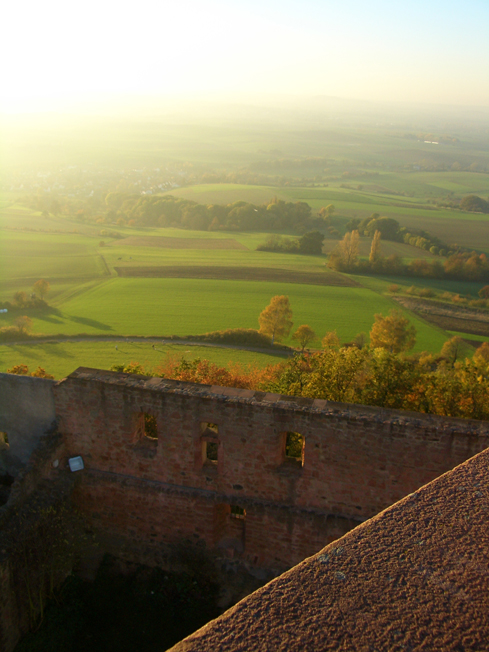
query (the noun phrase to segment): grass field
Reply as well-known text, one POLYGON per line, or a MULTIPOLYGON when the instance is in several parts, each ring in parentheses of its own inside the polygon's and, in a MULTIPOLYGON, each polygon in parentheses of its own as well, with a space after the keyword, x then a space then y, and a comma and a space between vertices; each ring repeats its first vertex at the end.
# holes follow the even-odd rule
MULTIPOLYGON (((54 335, 58 333, 73 335, 84 333, 90 334, 159 336, 199 334, 211 331, 232 328, 258 328, 258 314, 268 305, 272 295, 285 294, 289 296, 295 325, 309 324, 321 338, 326 331, 336 329, 342 341, 349 341, 360 332, 369 332, 376 312, 386 313, 397 305, 390 299, 365 288, 326 287, 280 283, 226 280, 121 278, 108 280, 66 299, 57 310, 49 314, 33 316, 34 332, 54 335)), ((417 349, 439 350, 446 338, 441 331, 428 325, 416 317, 411 318, 418 331, 417 349)), ((8 323, 8 317, 0 315, 0 324, 8 323)))
POLYGON ((1 241, 0 271, 2 279, 0 290, 0 300, 5 300, 11 297, 12 293, 19 289, 28 291, 36 280, 42 277, 51 281, 70 281, 74 283, 100 278, 107 274, 107 270, 100 255, 98 254, 95 240, 84 235, 65 234, 28 233, 1 230, 1 241))
POLYGON ((98 342, 87 341, 83 342, 59 342, 51 341, 37 344, 20 344, 0 346, 0 372, 5 372, 17 364, 26 364, 33 372, 39 365, 58 379, 65 377, 79 366, 107 369, 114 365, 128 364, 132 362, 138 362, 146 368, 154 368, 163 362, 168 356, 190 360, 196 358, 206 359, 220 366, 226 366, 231 362, 243 365, 253 364, 262 367, 280 362, 286 358, 282 356, 224 348, 170 343, 172 344, 155 343, 155 349, 150 342, 116 342, 112 341, 98 342))
POLYGON ((145 266, 139 267, 135 266, 117 267, 115 269, 120 277, 153 278, 182 278, 254 281, 269 281, 283 283, 329 286, 352 287, 360 285, 351 278, 323 267, 319 272, 305 272, 297 270, 287 270, 275 268, 254 267, 194 266, 168 266, 151 267, 145 266))

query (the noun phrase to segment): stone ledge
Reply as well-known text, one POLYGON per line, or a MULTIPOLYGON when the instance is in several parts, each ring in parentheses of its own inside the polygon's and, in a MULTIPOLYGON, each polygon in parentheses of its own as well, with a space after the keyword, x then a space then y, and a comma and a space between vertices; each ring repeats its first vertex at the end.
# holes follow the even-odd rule
POLYGON ((79 476, 82 483, 88 484, 92 481, 102 481, 115 484, 123 483, 123 487, 144 488, 149 488, 157 492, 190 497, 202 498, 216 503, 237 504, 248 508, 253 507, 263 509, 281 510, 288 514, 301 514, 326 518, 346 520, 351 521, 353 526, 366 521, 357 515, 348 515, 322 510, 312 507, 305 507, 255 498, 248 497, 242 494, 230 494, 204 489, 171 484, 153 480, 91 468, 83 470, 83 475, 79 476))

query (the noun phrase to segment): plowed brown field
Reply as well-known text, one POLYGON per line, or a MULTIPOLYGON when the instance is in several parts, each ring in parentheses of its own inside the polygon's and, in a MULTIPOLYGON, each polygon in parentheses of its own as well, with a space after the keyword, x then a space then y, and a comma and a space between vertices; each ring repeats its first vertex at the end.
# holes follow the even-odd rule
POLYGON ((227 250, 234 249, 247 250, 247 247, 235 240, 230 238, 184 238, 157 236, 133 236, 115 241, 116 246, 132 246, 139 247, 143 246, 173 249, 204 249, 227 250))
POLYGON ((205 266, 147 266, 141 267, 123 266, 114 268, 119 276, 124 277, 177 278, 196 278, 213 279, 279 282, 314 285, 353 287, 361 287, 358 283, 343 275, 327 269, 318 273, 295 271, 276 268, 205 266))

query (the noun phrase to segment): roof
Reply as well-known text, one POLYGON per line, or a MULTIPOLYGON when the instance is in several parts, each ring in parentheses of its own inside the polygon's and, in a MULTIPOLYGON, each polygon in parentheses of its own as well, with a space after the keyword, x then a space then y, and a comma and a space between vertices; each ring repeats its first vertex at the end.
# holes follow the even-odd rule
POLYGON ((489 631, 489 453, 487 449, 356 528, 343 537, 246 598, 225 613, 173 647, 172 652, 254 652, 277 651, 296 652, 331 650, 357 651, 434 650, 488 650, 489 631))

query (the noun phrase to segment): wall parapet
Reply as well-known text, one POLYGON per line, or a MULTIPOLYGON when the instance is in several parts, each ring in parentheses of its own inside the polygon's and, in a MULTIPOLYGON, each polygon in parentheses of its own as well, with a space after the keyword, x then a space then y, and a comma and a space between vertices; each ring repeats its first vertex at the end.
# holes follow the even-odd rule
POLYGON ((194 383, 162 378, 79 367, 71 375, 55 384, 59 385, 74 379, 94 383, 100 382, 106 385, 122 386, 182 396, 197 397, 230 403, 268 406, 273 405, 282 409, 298 412, 304 411, 331 417, 369 421, 382 424, 402 425, 406 423, 417 425, 431 424, 439 430, 460 432, 470 434, 487 433, 489 429, 489 422, 477 420, 443 416, 374 406, 330 401, 326 400, 269 393, 261 391, 194 383))
POLYGON ((69 456, 81 455, 85 463, 76 492, 79 506, 101 526, 166 543, 176 538, 195 537, 215 548, 224 548, 259 565, 275 568, 288 568, 363 520, 368 519, 411 492, 489 446, 489 423, 303 398, 90 369, 82 367, 54 386, 57 419, 69 456), (292 435, 302 442, 301 458, 287 456, 287 443, 292 435))

